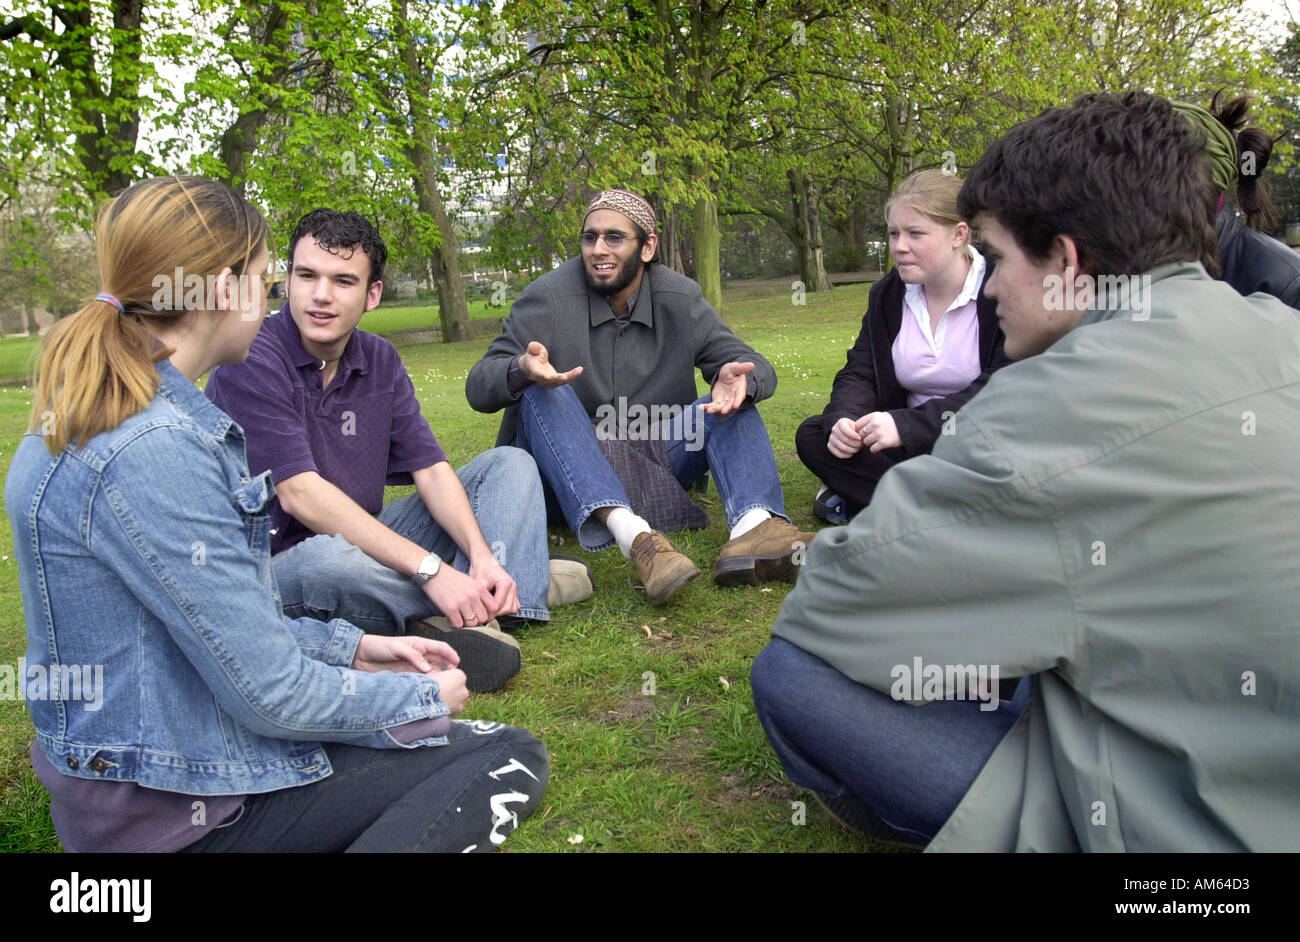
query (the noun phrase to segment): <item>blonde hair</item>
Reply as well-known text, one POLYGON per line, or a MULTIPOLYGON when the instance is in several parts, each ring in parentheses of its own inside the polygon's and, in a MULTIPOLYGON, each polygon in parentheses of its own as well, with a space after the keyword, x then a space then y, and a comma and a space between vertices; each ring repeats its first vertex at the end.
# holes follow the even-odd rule
POLYGON ((895 206, 911 208, 937 223, 947 226, 953 226, 964 221, 957 209, 957 199, 963 184, 963 178, 937 170, 923 170, 908 176, 898 187, 885 204, 884 215, 887 226, 891 211, 895 206))
POLYGON ((30 428, 44 432, 50 452, 56 455, 74 441, 80 445, 144 409, 156 394, 159 378, 154 364, 175 352, 156 342, 145 325, 175 322, 185 315, 184 305, 172 304, 172 279, 216 274, 228 266, 235 275, 244 275, 253 256, 267 240, 268 225, 260 212, 226 184, 191 176, 159 177, 136 183, 101 208, 95 229, 100 290, 121 302, 122 312, 108 300, 94 299, 72 315, 58 322, 43 339, 30 428))

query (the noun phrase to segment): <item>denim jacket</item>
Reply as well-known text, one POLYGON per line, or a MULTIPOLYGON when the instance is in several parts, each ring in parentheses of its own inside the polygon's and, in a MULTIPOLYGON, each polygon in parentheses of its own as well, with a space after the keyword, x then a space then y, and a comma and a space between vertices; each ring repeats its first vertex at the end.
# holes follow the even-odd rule
POLYGON ((26 434, 10 467, 4 500, 13 529, 26 621, 28 678, 61 676, 60 684, 28 682, 27 697, 41 748, 60 772, 87 779, 133 781, 150 788, 203 795, 261 793, 318 781, 333 772, 320 740, 383 748, 412 748, 446 743, 445 737, 422 738, 402 745, 387 730, 402 724, 448 714, 435 681, 418 673, 370 673, 350 670, 362 632, 344 620, 285 619, 271 572, 267 502, 273 491, 267 475, 249 476, 243 431, 167 361, 162 361, 159 390, 146 409, 87 442, 52 457, 40 434, 26 434), (98 704, 66 679, 75 664, 84 682, 103 668, 98 704))

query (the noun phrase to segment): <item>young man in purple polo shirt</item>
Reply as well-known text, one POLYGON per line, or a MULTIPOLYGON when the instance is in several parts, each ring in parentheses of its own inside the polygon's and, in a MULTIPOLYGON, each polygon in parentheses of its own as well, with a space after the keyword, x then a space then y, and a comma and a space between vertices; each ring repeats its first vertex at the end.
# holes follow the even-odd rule
POLYGON ((547 621, 549 574, 544 503, 535 464, 526 451, 495 447, 454 472, 420 411, 414 387, 393 345, 356 327, 361 316, 380 303, 386 248, 376 229, 360 214, 317 209, 300 220, 290 241, 286 307, 267 319, 245 363, 212 370, 207 395, 245 429, 250 471, 270 470, 277 494, 271 505, 273 566, 285 613, 293 617, 342 618, 371 633, 400 633, 407 621, 441 614, 455 630, 444 637, 459 650, 473 689, 492 689, 519 671, 518 645, 495 626, 497 615, 547 621), (383 506, 384 486, 414 483, 417 493, 383 506))

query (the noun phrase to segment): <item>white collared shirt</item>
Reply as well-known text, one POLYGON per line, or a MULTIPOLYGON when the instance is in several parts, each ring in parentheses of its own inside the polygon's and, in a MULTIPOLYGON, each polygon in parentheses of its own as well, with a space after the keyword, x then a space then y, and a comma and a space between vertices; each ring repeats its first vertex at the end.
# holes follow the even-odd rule
POLYGON ((919 284, 906 284, 905 289, 905 309, 913 315, 922 334, 936 354, 941 352, 946 332, 949 312, 962 308, 977 297, 983 280, 986 265, 983 256, 969 243, 967 247, 972 263, 960 293, 941 315, 937 329, 931 332, 931 317, 925 301, 923 286, 919 284))

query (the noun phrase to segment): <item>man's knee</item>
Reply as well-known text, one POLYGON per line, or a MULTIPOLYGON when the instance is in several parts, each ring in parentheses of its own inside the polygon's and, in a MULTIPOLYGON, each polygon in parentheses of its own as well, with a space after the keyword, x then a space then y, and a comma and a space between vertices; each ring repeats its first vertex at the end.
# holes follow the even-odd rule
POLYGON ((531 488, 539 486, 538 469, 533 456, 525 449, 513 445, 495 447, 484 453, 491 469, 497 474, 521 488, 531 488))
POLYGON ((552 388, 548 388, 539 384, 534 383, 526 388, 521 397, 521 407, 526 405, 534 409, 550 407, 572 401, 580 404, 575 391, 567 384, 552 388))
POLYGON ((548 752, 542 742, 523 729, 508 726, 508 734, 512 740, 511 755, 519 760, 535 778, 536 783, 535 794, 539 794, 544 791, 549 779, 550 764, 548 752))
POLYGON ((548 783, 550 767, 549 755, 542 742, 524 729, 493 721, 474 720, 458 721, 453 724, 452 740, 474 745, 473 749, 488 748, 496 751, 492 754, 504 757, 502 766, 491 771, 499 778, 510 772, 522 777, 515 785, 522 786, 531 781, 529 787, 520 789, 534 795, 540 795, 548 783))
POLYGON ((363 552, 340 535, 317 534, 273 558, 273 567, 278 583, 300 582, 318 586, 339 587, 353 582, 372 560, 363 552))

